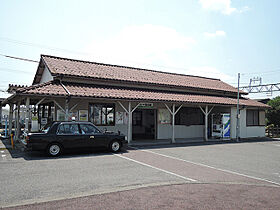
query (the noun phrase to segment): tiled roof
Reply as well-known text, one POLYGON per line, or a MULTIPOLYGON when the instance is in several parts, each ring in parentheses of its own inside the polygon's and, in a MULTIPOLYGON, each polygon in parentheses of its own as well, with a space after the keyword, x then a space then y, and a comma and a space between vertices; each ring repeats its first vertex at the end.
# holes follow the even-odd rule
MULTIPOLYGON (((17 94, 22 95, 31 95, 54 96, 65 96, 69 95, 67 92, 68 91, 72 97, 86 97, 108 99, 141 100, 150 101, 157 102, 155 101, 167 102, 188 103, 209 104, 232 105, 236 105, 237 101, 236 99, 227 97, 208 96, 202 95, 193 95, 180 93, 166 92, 150 90, 133 89, 123 88, 97 86, 91 85, 72 83, 63 83, 63 87, 59 82, 51 81, 43 84, 35 85, 25 88, 23 88, 17 91, 17 94), (66 92, 65 88, 68 90, 66 92)), ((269 107, 265 104, 249 99, 242 98, 240 101, 240 105, 260 107, 264 108, 269 107)))
MULTIPOLYGON (((181 74, 169 73, 151 70, 141 69, 137 68, 113 65, 91 62, 57 57, 45 55, 42 55, 42 58, 50 71, 52 75, 64 75, 78 77, 100 79, 123 81, 128 82, 144 84, 151 84, 165 86, 185 88, 191 88, 208 90, 223 91, 234 93, 237 93, 237 89, 234 87, 220 80, 216 79, 202 77, 196 76, 192 76, 181 74)), ((244 92, 241 93, 245 94, 244 92)))
POLYGON ((7 91, 9 93, 13 93, 18 89, 22 88, 27 87, 27 85, 23 85, 9 84, 9 87, 7 91))

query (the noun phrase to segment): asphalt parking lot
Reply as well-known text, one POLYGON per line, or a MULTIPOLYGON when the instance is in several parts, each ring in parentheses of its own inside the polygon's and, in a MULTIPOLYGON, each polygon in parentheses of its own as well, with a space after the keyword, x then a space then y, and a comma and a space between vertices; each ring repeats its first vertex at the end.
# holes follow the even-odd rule
POLYGON ((280 141, 266 141, 255 142, 194 144, 171 145, 132 148, 117 154, 113 154, 100 151, 89 152, 85 151, 66 154, 57 158, 49 158, 37 152, 12 152, 0 160, 1 194, 0 202, 2 207, 21 205, 27 205, 16 207, 20 209, 39 208, 58 208, 62 206, 70 209, 79 208, 102 208, 107 209, 115 207, 125 208, 124 203, 128 203, 126 208, 158 208, 163 204, 162 208, 183 208, 207 207, 226 208, 232 206, 236 202, 236 208, 248 207, 248 209, 263 208, 280 209, 280 183, 280 141), (145 201, 156 199, 151 201, 150 205, 145 201), (130 197, 130 204, 125 198, 130 197), (114 207, 109 199, 113 199, 114 207), (166 201, 160 202, 160 198, 166 201), (200 198, 204 201, 202 205, 200 198), (230 200, 227 195, 231 195, 230 200))

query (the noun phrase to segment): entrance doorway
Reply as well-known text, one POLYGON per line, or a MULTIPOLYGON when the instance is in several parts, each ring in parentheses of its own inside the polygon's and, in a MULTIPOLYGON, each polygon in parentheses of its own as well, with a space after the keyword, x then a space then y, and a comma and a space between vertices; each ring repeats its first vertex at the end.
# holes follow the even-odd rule
POLYGON ((139 139, 138 140, 150 139, 154 139, 157 137, 155 136, 156 130, 156 110, 154 109, 137 109, 133 112, 132 119, 132 138, 135 140, 139 139))

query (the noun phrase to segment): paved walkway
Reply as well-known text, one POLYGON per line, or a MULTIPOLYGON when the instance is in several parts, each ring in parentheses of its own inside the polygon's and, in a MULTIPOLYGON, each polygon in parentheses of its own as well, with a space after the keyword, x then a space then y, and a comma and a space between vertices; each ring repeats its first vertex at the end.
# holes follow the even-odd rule
POLYGON ((279 187, 257 186, 233 184, 180 184, 176 185, 169 185, 165 186, 149 187, 137 189, 83 197, 70 199, 46 202, 9 208, 7 209, 80 209, 248 209, 279 209, 280 205, 280 192, 279 187))

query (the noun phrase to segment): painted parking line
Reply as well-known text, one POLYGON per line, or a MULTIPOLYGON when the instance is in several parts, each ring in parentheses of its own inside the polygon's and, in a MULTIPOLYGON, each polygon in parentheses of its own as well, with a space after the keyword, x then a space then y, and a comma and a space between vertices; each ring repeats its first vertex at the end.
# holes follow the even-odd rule
POLYGON ((1 156, 2 160, 7 160, 6 155, 7 154, 3 154, 3 152, 1 156))
POLYGON ((170 171, 165 170, 151 165, 135 160, 119 154, 114 154, 114 155, 127 160, 143 165, 157 170, 161 171, 166 173, 180 178, 185 180, 193 182, 197 182, 197 180, 193 179, 183 176, 180 175, 172 172, 170 171))
POLYGON ((279 186, 280 186, 280 183, 279 183, 265 179, 253 176, 248 175, 233 171, 225 169, 223 169, 211 166, 204 164, 191 161, 167 155, 166 155, 156 152, 153 151, 140 149, 136 147, 131 147, 134 149, 149 153, 155 154, 160 156, 170 158, 176 160, 185 162, 190 163, 196 165, 205 167, 220 171, 237 175, 253 179, 265 182, 279 186))
MULTIPOLYGON (((224 183, 239 184, 262 185, 268 185, 268 181, 253 179, 249 177, 245 177, 237 174, 230 173, 226 171, 217 170, 216 168, 205 167, 204 165, 200 165, 181 160, 179 159, 171 158, 171 156, 167 156, 135 149, 137 150, 130 150, 126 153, 118 154, 120 157, 124 157, 131 161, 145 164, 161 170, 167 171, 177 175, 185 177, 191 179, 198 181, 195 183, 224 183)), ((270 187, 272 184, 270 182, 270 187)))

